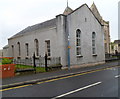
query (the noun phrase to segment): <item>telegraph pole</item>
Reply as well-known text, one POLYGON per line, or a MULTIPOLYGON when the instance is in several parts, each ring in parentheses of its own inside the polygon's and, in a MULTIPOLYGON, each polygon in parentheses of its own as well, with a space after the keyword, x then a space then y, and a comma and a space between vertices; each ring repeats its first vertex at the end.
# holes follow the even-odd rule
POLYGON ((68 69, 70 69, 70 41, 69 32, 68 35, 68 69))
POLYGON ((68 43, 67 45, 68 53, 68 68, 70 71, 70 40, 69 29, 69 25, 67 17, 66 18, 66 26, 67 24, 66 28, 67 26, 66 31, 68 35, 67 36, 68 43))

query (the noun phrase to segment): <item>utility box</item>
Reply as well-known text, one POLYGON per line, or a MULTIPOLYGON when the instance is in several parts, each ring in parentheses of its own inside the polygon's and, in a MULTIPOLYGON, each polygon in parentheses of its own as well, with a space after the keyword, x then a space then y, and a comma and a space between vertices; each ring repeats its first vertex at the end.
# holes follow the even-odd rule
POLYGON ((0 78, 4 78, 13 77, 15 76, 15 64, 2 64, 4 65, 0 65, 0 78))

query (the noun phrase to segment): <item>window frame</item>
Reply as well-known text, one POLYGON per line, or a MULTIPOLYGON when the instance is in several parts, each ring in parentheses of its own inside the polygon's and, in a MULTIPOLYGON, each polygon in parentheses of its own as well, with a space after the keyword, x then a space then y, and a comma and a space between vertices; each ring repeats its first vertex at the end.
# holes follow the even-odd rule
POLYGON ((12 57, 14 57, 14 45, 11 45, 12 49, 12 57))
POLYGON ((82 30, 78 29, 76 31, 76 57, 78 58, 82 56, 81 49, 81 31, 82 30))
POLYGON ((96 33, 94 32, 92 32, 92 54, 93 56, 97 56, 96 51, 96 33))
POLYGON ((38 39, 36 39, 34 40, 35 46, 35 55, 38 56, 39 56, 39 43, 38 39))
POLYGON ((51 57, 51 45, 50 40, 45 40, 45 44, 46 48, 45 46, 46 49, 46 53, 48 57, 51 57))
POLYGON ((29 55, 29 44, 27 43, 25 43, 26 53, 27 58, 29 55))
POLYGON ((18 56, 21 56, 21 49, 20 42, 16 43, 18 44, 18 56))

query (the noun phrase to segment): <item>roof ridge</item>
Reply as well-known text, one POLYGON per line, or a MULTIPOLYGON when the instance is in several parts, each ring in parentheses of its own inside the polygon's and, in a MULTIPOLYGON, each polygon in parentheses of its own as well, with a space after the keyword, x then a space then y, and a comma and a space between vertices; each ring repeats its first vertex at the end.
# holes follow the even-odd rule
POLYGON ((85 5, 88 5, 85 3, 83 4, 74 10, 70 13, 68 15, 72 14, 74 12, 80 8, 85 5))

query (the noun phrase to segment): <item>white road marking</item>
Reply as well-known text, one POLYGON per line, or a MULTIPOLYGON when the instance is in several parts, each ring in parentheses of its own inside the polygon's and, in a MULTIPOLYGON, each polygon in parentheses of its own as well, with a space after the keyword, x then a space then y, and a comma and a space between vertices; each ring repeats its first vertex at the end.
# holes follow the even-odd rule
POLYGON ((95 86, 102 83, 103 82, 99 82, 92 84, 78 89, 77 89, 64 94, 57 96, 51 99, 55 99, 66 96, 67 95, 80 91, 91 87, 94 86, 95 86))
POLYGON ((120 77, 120 75, 116 75, 115 78, 116 78, 120 77))

